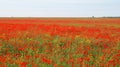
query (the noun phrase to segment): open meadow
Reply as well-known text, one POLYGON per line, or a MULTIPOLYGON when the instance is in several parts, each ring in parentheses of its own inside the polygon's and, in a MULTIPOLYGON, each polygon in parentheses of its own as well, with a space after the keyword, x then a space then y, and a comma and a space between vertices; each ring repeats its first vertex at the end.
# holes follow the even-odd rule
POLYGON ((120 18, 0 18, 0 67, 120 67, 120 18))

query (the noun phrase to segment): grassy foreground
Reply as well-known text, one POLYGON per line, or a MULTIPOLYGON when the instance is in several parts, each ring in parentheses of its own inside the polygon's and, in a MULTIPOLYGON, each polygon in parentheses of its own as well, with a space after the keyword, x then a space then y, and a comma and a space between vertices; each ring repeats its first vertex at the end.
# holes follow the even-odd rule
POLYGON ((1 23, 0 24, 0 67, 119 67, 120 65, 120 23, 113 23, 115 22, 110 23, 106 22, 102 23, 103 22, 97 23, 92 21, 84 23, 75 23, 71 23, 67 22, 67 24, 65 23, 55 24, 58 22, 57 21, 53 23, 48 24, 42 23, 31 24, 25 23, 24 24, 18 23, 8 23, 9 22, 7 19, 7 23, 1 23))

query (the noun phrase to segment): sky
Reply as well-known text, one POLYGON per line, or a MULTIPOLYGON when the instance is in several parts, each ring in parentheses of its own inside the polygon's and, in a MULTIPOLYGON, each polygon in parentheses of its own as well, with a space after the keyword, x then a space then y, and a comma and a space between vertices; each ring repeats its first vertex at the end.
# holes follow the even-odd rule
POLYGON ((93 16, 97 17, 110 16, 120 16, 120 0, 0 0, 0 17, 12 17, 10 16, 15 17, 89 17, 93 16))

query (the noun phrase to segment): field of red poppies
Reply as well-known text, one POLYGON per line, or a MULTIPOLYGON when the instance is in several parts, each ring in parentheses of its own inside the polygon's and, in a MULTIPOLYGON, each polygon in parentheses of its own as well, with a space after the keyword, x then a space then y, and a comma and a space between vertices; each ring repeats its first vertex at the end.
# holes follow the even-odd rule
POLYGON ((0 67, 120 67, 120 19, 118 18, 76 18, 78 19, 73 18, 69 19, 63 18, 51 18, 53 19, 47 18, 20 18, 0 18, 0 67))

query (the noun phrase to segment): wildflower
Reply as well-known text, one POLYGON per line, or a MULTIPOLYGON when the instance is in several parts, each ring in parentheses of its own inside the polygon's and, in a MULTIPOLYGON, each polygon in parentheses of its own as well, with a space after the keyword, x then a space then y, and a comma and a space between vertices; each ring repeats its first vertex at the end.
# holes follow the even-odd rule
POLYGON ((57 67, 57 64, 55 62, 54 67, 57 67))
POLYGON ((82 63, 84 59, 82 58, 78 58, 77 60, 77 64, 82 63))
POLYGON ((27 62, 21 62, 20 65, 20 67, 27 67, 27 62))
POLYGON ((43 57, 42 60, 44 62, 48 64, 51 64, 53 62, 51 60, 46 58, 47 57, 43 57))
POLYGON ((5 63, 6 62, 6 58, 1 56, 0 57, 0 62, 5 63))

